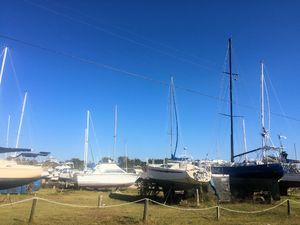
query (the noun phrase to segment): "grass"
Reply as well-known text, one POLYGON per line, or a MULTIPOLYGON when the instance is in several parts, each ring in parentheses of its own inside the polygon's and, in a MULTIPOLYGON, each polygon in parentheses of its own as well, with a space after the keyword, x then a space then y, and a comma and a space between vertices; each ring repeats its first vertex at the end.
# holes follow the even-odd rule
MULTIPOLYGON (((246 224, 250 225, 259 224, 281 225, 288 224, 300 224, 300 204, 291 203, 291 215, 287 217, 287 205, 285 204, 277 208, 267 212, 256 214, 240 214, 221 210, 221 216, 219 221, 216 220, 216 209, 205 211, 184 211, 173 209, 151 203, 149 205, 148 224, 159 225, 170 224, 179 225, 188 224, 192 225, 201 224, 225 224, 246 224)), ((112 208, 74 208, 52 204, 39 200, 37 205, 33 224, 50 225, 54 224, 69 225, 77 225, 86 224, 90 225, 105 224, 142 224, 143 211, 144 203, 137 203, 120 207, 112 208)), ((109 195, 109 192, 84 191, 77 191, 69 190, 62 192, 50 189, 42 189, 37 194, 38 197, 60 202, 81 205, 97 206, 98 194, 102 195, 104 205, 113 205, 125 203, 140 198, 137 194, 137 190, 128 190, 120 193, 109 195)), ((30 213, 32 202, 26 202, 19 204, 0 208, 0 224, 7 225, 19 225, 28 224, 28 220, 30 213)), ((226 208, 249 211, 265 209, 274 206, 280 202, 275 202, 270 205, 247 203, 235 203, 221 204, 226 208)), ((33 197, 33 195, 11 195, 11 200, 16 201, 33 197)), ((296 192, 287 197, 283 197, 281 201, 289 198, 300 202, 300 192, 296 192)), ((215 205, 215 202, 206 202, 200 204, 199 208, 203 208, 215 205)), ((0 196, 1 205, 10 202, 4 195, 0 196)), ((190 207, 196 208, 194 201, 184 203, 190 207)), ((186 206, 173 205, 173 206, 186 208, 186 206)))

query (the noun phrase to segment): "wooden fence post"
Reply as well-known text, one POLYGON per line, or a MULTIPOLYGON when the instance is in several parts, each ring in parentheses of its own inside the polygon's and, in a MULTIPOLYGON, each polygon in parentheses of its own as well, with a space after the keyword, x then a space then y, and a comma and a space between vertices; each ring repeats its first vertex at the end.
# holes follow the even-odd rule
POLYGON ((32 204, 30 215, 29 219, 29 223, 31 223, 33 220, 34 215, 37 202, 37 198, 34 198, 32 204))
POLYGON ((97 205, 99 209, 100 208, 103 206, 103 196, 99 194, 98 197, 97 205))
POLYGON ((144 209, 143 218, 143 222, 146 223, 148 218, 148 210, 149 200, 147 197, 144 202, 144 209))
POLYGON ((219 220, 220 218, 220 208, 218 205, 216 208, 216 219, 219 220))
POLYGON ((200 189, 196 188, 196 195, 197 207, 200 205, 199 200, 199 190, 200 189))
POLYGON ((287 203, 287 215, 289 216, 291 212, 290 204, 290 200, 288 198, 287 203))

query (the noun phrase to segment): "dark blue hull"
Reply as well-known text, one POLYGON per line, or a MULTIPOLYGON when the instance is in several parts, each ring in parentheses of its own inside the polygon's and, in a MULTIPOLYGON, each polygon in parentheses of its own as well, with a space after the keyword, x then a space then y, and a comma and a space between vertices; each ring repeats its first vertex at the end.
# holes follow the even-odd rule
POLYGON ((279 187, 278 184, 278 180, 283 176, 284 172, 283 168, 281 164, 275 163, 277 164, 246 165, 224 166, 218 166, 212 167, 212 173, 217 174, 228 174, 230 177, 230 186, 232 197, 240 199, 252 197, 254 192, 265 191, 269 191, 275 201, 280 199, 279 187))
POLYGON ((278 180, 283 176, 284 172, 282 165, 278 163, 275 164, 271 164, 251 165, 246 165, 226 166, 218 166, 212 167, 212 173, 217 174, 229 174, 231 178, 265 178, 276 179, 278 180))

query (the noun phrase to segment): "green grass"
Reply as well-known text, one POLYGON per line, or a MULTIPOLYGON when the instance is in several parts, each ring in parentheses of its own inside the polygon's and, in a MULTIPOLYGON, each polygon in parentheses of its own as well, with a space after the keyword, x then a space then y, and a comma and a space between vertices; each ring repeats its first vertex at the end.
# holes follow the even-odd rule
MULTIPOLYGON (((221 216, 219 221, 216 220, 216 209, 205 211, 184 211, 168 208, 150 203, 149 205, 148 224, 161 225, 168 224, 181 225, 188 224, 192 225, 201 224, 242 224, 247 224, 251 225, 258 224, 276 224, 280 225, 289 224, 300 224, 300 204, 291 203, 291 215, 287 217, 287 205, 285 204, 271 211, 257 214, 241 214, 229 212, 221 210, 221 216)), ((87 224, 91 225, 102 224, 142 224, 143 211, 144 203, 137 203, 120 207, 112 208, 74 208, 52 204, 39 200, 37 205, 33 224, 50 225, 54 224, 69 225, 76 225, 87 224)), ((42 189, 37 194, 38 197, 60 202, 81 205, 97 206, 98 194, 103 195, 103 203, 106 205, 112 205, 125 203, 129 201, 137 200, 139 197, 136 190, 129 190, 109 196, 109 192, 84 191, 75 191, 69 190, 61 192, 50 189, 42 189)), ((7 225, 19 225, 28 223, 32 202, 27 202, 19 204, 0 208, 0 224, 7 225)), ((221 204, 226 208, 249 211, 265 209, 280 203, 278 201, 270 205, 247 203, 235 203, 221 204)), ((33 197, 33 195, 11 195, 11 200, 16 201, 33 197)), ((300 192, 297 192, 287 197, 300 202, 300 192)), ((206 202, 200 204, 199 208, 203 208, 215 205, 215 202, 206 202)), ((10 203, 5 195, 0 196, 0 204, 10 203)), ((184 204, 193 208, 197 208, 192 200, 184 204)), ((187 206, 179 205, 172 205, 178 207, 184 208, 187 206)), ((281 201, 286 199, 284 196, 281 201)))

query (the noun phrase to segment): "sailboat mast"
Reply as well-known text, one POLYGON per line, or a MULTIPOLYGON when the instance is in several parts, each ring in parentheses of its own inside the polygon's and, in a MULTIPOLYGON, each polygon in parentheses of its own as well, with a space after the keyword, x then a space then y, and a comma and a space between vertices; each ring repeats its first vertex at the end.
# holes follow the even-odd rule
POLYGON ((9 139, 10 125, 10 118, 11 118, 9 114, 8 119, 7 131, 6 140, 6 146, 8 149, 9 139))
POLYGON ((84 153, 84 168, 85 172, 87 170, 88 156, 88 147, 89 131, 89 124, 90 112, 91 111, 87 110, 87 119, 86 123, 85 136, 84 153))
POLYGON ((3 57, 0 73, 0 84, 1 86, 2 79, 4 68, 5 63, 6 59, 7 51, 8 49, 9 48, 5 47, 3 53, 3 57))
POLYGON ((19 146, 19 140, 21 129, 22 126, 24 113, 27 99, 27 92, 25 92, 25 96, 24 97, 22 109, 20 121, 18 130, 16 144, 16 148, 20 147, 19 146))
POLYGON ((261 63, 261 118, 262 134, 262 147, 266 146, 266 136, 265 123, 264 110, 265 112, 264 105, 264 65, 262 61, 261 63))
POLYGON ((232 57, 232 41, 230 37, 228 41, 229 43, 229 66, 230 84, 230 117, 231 131, 230 138, 231 156, 231 162, 234 162, 234 146, 233 129, 233 108, 232 91, 232 57))
MULTIPOLYGON (((245 123, 244 119, 242 119, 243 131, 244 146, 244 151, 245 153, 249 150, 247 149, 246 134, 245 123)), ((248 161, 248 158, 246 153, 245 156, 245 160, 248 161)))
POLYGON ((128 172, 128 160, 127 147, 127 142, 125 139, 125 171, 128 172))
POLYGON ((115 106, 115 110, 114 125, 114 134, 113 138, 114 137, 113 152, 113 160, 115 160, 116 145, 117 135, 117 118, 118 120, 117 116, 118 112, 117 105, 115 106))
POLYGON ((297 156, 296 143, 294 143, 294 150, 295 156, 295 160, 297 160, 297 156))

